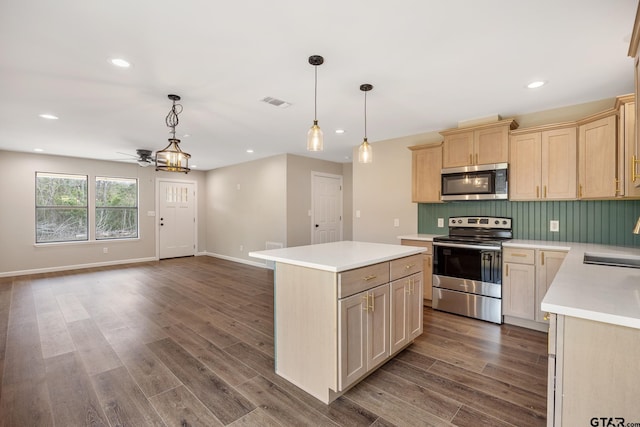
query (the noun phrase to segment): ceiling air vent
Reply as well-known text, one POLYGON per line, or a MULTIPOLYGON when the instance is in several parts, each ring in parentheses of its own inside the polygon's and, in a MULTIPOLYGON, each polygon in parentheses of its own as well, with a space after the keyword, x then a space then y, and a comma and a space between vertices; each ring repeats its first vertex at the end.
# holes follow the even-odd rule
POLYGON ((288 107, 292 105, 292 104, 282 100, 271 97, 266 97, 261 100, 261 101, 277 107, 283 109, 288 107))

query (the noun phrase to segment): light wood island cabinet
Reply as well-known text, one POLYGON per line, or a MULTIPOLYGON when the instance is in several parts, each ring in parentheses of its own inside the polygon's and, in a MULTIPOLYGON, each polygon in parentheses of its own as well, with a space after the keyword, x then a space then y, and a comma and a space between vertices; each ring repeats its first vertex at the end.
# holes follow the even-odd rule
POLYGON ((504 163, 508 162, 509 136, 509 130, 517 128, 517 122, 511 118, 490 123, 464 128, 457 128, 440 131, 440 134, 444 136, 443 149, 443 168, 467 166, 483 164, 504 163))
POLYGON ((440 196, 441 184, 442 154, 442 143, 436 144, 428 144, 408 147, 412 152, 412 202, 417 203, 426 203, 441 202, 440 196))
POLYGON ((511 132, 510 139, 509 158, 510 167, 509 196, 510 200, 569 200, 577 198, 577 129, 574 123, 543 126, 526 129, 520 129, 511 132))
POLYGON ((315 245, 251 252, 250 256, 275 262, 274 286, 275 304, 275 371, 279 375, 323 402, 328 404, 413 341, 422 331, 422 248, 398 245, 343 241, 315 245))

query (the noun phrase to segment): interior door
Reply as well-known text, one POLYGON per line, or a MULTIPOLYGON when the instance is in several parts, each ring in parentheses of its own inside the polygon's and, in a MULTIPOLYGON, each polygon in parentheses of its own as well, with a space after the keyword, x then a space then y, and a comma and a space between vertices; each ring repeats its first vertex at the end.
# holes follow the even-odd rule
POLYGON ((342 240, 342 176, 325 174, 313 173, 312 178, 312 240, 312 244, 338 241, 342 240))
POLYGON ((195 184, 191 182, 171 181, 159 181, 159 216, 157 217, 159 225, 159 259, 195 255, 195 234, 196 230, 195 215, 196 196, 195 191, 195 184))

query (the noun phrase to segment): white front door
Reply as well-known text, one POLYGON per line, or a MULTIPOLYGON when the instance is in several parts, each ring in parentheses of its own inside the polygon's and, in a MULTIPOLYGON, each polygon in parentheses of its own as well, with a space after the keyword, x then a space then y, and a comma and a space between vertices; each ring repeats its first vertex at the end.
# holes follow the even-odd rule
POLYGON ((189 256, 195 255, 195 234, 196 230, 195 215, 196 198, 195 191, 195 184, 191 182, 169 181, 159 181, 159 216, 157 217, 159 225, 159 259, 189 256))
POLYGON ((342 176, 312 172, 312 244, 338 241, 342 240, 342 176))

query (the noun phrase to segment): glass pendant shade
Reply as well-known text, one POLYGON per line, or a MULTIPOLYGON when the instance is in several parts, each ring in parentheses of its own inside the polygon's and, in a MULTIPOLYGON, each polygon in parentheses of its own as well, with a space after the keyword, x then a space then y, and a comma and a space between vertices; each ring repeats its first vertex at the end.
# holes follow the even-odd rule
POLYGON ((307 137, 307 151, 323 151, 323 133, 319 126, 317 120, 314 120, 313 126, 309 129, 307 137))
POLYGON ((179 148, 180 139, 170 138, 169 141, 169 145, 162 150, 156 152, 155 160, 156 166, 156 170, 171 172, 181 172, 188 173, 190 169, 188 165, 190 154, 184 152, 179 148))
POLYGON ((362 143, 359 147, 359 151, 358 158, 359 163, 372 163, 372 158, 373 154, 372 150, 372 146, 368 143, 367 138, 364 138, 363 142, 362 143))

